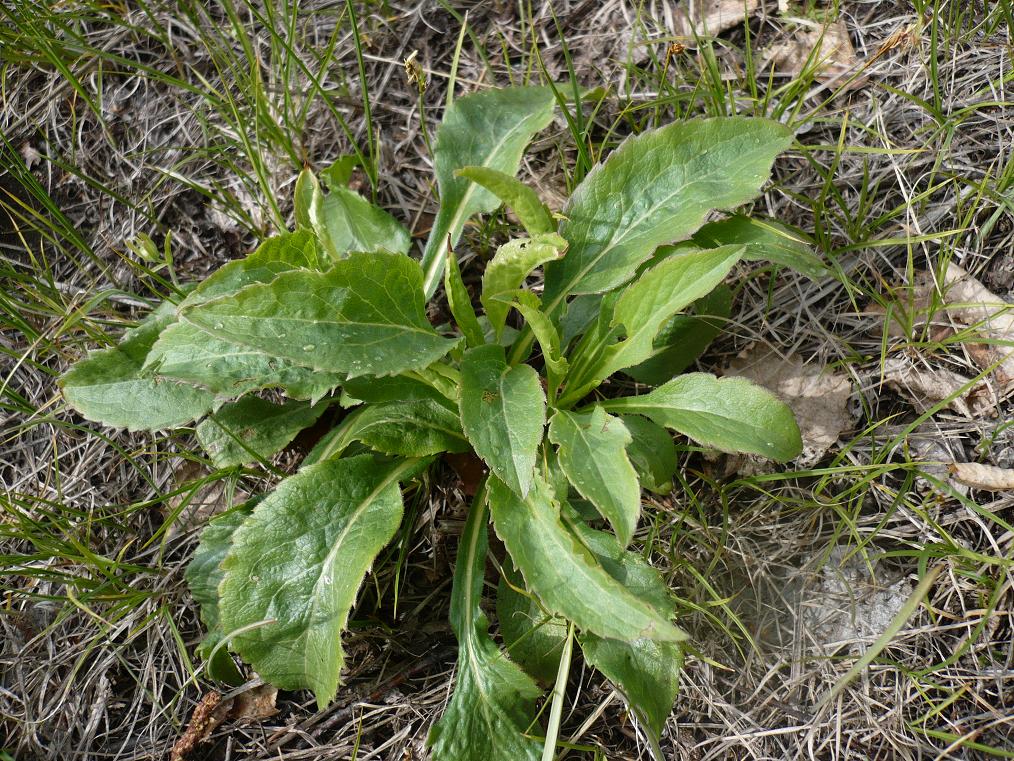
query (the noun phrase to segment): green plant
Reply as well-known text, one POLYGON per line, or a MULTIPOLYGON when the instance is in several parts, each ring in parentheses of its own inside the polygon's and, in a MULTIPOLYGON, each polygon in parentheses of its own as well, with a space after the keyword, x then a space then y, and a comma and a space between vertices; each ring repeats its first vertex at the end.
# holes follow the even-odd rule
POLYGON ((560 215, 550 212, 534 191, 514 178, 525 146, 552 119, 556 98, 551 87, 517 87, 474 94, 452 102, 435 139, 435 169, 441 204, 420 263, 409 256, 410 235, 395 219, 348 188, 347 160, 320 175, 304 170, 295 185, 295 230, 269 239, 247 258, 227 264, 199 285, 171 297, 113 347, 90 353, 60 379, 66 401, 88 419, 137 431, 197 424, 196 435, 217 468, 264 462, 335 405, 344 411, 296 472, 270 493, 211 520, 186 574, 209 632, 201 649, 210 675, 230 682, 241 678, 227 650, 236 652, 266 680, 286 689, 311 688, 322 708, 336 695, 343 661, 341 638, 363 577, 402 523, 402 490, 444 453, 475 454, 490 472, 477 486, 458 551, 450 615, 460 646, 455 693, 431 737, 437 759, 552 758, 573 639, 589 662, 618 686, 652 738, 658 737, 675 697, 686 634, 672 623, 677 610, 662 577, 639 555, 627 550, 638 525, 641 487, 665 494, 677 465, 671 429, 711 449, 789 460, 800 451, 799 433, 789 408, 745 380, 682 372, 701 353, 729 315, 731 292, 721 284, 738 261, 762 258, 818 275, 823 267, 797 235, 776 223, 735 215, 701 226, 712 210, 737 208, 757 195, 776 157, 792 143, 789 129, 765 119, 729 118, 680 122, 630 138, 584 178, 560 215), (484 268, 478 315, 452 252, 469 218, 503 204, 511 207, 529 235, 501 245, 484 268), (510 660, 493 639, 481 607, 490 518, 507 551, 498 592, 499 619, 510 660), (456 328, 430 325, 425 305, 442 281, 456 328), (597 390, 619 372, 656 388, 640 395, 611 397, 597 390), (557 679, 548 732, 541 731, 533 708, 541 693, 534 678, 557 679), (541 299, 525 282, 539 266, 545 273, 541 299), (253 393, 278 388, 289 400, 277 404, 253 393), (613 532, 591 527, 602 518, 613 532))

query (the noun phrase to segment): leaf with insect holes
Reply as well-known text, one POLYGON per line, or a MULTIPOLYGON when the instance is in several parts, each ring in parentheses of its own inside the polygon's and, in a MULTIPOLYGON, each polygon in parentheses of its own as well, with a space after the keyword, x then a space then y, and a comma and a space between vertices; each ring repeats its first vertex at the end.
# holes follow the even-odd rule
POLYGON ((514 177, 489 167, 469 166, 456 171, 456 175, 477 183, 496 195, 504 204, 512 209, 527 232, 533 236, 554 231, 556 224, 550 211, 541 201, 534 190, 514 177))
POLYGON ((185 425, 202 416, 214 406, 215 396, 206 390, 174 380, 149 377, 141 369, 158 336, 173 320, 174 305, 167 301, 135 328, 128 330, 117 345, 107 349, 92 351, 63 375, 58 382, 66 402, 88 420, 133 431, 169 428, 185 425))
MULTIPOLYGON (((718 286, 740 258, 743 250, 742 246, 727 246, 722 248, 681 252, 665 260, 643 273, 637 280, 622 291, 613 308, 611 325, 622 327, 625 337, 621 341, 605 346, 593 346, 594 352, 589 356, 582 352, 576 352, 568 378, 568 390, 561 402, 565 404, 577 401, 611 375, 624 368, 636 365, 652 355, 655 337, 666 320, 718 286)), ((586 341, 581 346, 590 346, 586 341)))
POLYGON ((327 407, 326 402, 313 405, 300 401, 290 401, 278 404, 253 396, 225 405, 197 426, 196 433, 199 442, 218 469, 265 460, 288 445, 300 431, 312 425, 323 413, 327 407))
POLYGON ((401 521, 403 508, 399 482, 418 466, 414 461, 383 461, 367 455, 327 461, 307 467, 281 482, 274 492, 256 506, 252 514, 235 532, 232 547, 222 565, 225 575, 220 586, 220 614, 223 631, 236 632, 230 644, 263 678, 280 689, 312 689, 322 710, 335 696, 344 659, 340 639, 362 580, 379 551, 392 539, 401 521))
POLYGON ((510 309, 510 299, 524 282, 526 277, 537 267, 561 257, 567 249, 567 242, 555 233, 548 233, 527 239, 515 239, 501 246, 486 267, 483 276, 480 300, 491 324, 499 337, 510 309))
POLYGON ((638 265, 650 257, 658 246, 688 237, 700 227, 710 210, 736 207, 754 198, 769 175, 775 157, 791 145, 792 131, 777 122, 754 118, 732 117, 680 122, 629 138, 586 176, 564 208, 560 233, 571 245, 563 260, 546 266, 545 297, 548 310, 553 314, 568 295, 605 292, 632 278, 638 265))
POLYGON ((564 616, 581 629, 603 637, 630 641, 646 638, 662 641, 678 641, 686 638, 686 634, 671 624, 665 612, 639 598, 609 574, 598 561, 561 523, 560 506, 554 499, 551 487, 539 475, 525 498, 520 498, 496 478, 490 477, 489 498, 494 525, 515 564, 522 573, 527 586, 550 612, 564 616))
POLYGON ((531 724, 535 701, 542 694, 534 682, 498 648, 488 633, 488 622, 481 608, 481 601, 488 545, 488 517, 485 503, 478 499, 471 506, 459 546, 453 581, 450 620, 459 644, 457 673, 452 697, 441 719, 433 726, 428 740, 432 747, 433 761, 537 761, 541 755, 543 744, 525 734, 531 724))
POLYGON ((503 346, 487 345, 466 351, 461 364, 461 386, 459 406, 463 428, 477 455, 485 461, 492 471, 520 496, 525 495, 531 486, 538 448, 542 440, 545 421, 545 396, 537 372, 528 365, 507 366, 503 346))
POLYGON ((556 445, 560 466, 575 489, 594 506, 613 528, 624 547, 629 543, 635 531, 641 508, 639 480, 625 450, 632 437, 620 419, 608 415, 598 406, 590 412, 582 414, 559 410, 551 417, 548 434, 550 441, 556 445))
POLYGON ((437 133, 434 155, 434 167, 439 190, 440 205, 423 253, 424 290, 428 299, 441 281, 445 262, 443 253, 449 239, 452 248, 456 245, 466 221, 475 214, 494 210, 501 202, 495 194, 467 178, 456 176, 456 171, 467 166, 481 166, 512 175, 517 171, 523 151, 533 136, 549 124, 553 117, 555 98, 549 87, 511 87, 480 92, 457 98, 446 111, 437 133))
POLYGON ((411 243, 409 231, 389 214, 349 188, 335 183, 325 195, 316 178, 309 169, 304 169, 298 178, 295 196, 297 225, 313 229, 326 255, 331 261, 339 260, 351 252, 363 252, 384 251, 404 254, 408 252, 411 243))
POLYGON ((605 400, 600 405, 610 412, 633 413, 644 415, 658 424, 675 430, 704 445, 724 452, 757 454, 778 461, 788 461, 798 456, 802 447, 799 429, 791 410, 768 391, 741 378, 720 378, 704 373, 690 373, 675 378, 645 395, 605 400))
POLYGON ((393 375, 407 370, 425 367, 449 352, 456 342, 438 335, 426 319, 419 264, 405 256, 383 252, 353 253, 326 272, 295 271, 283 273, 270 283, 252 285, 231 296, 221 297, 181 311, 181 317, 218 338, 257 349, 319 371, 345 373, 349 378, 365 375, 393 375))
POLYGON ((649 385, 660 385, 682 372, 701 356, 710 344, 722 331, 731 316, 732 302, 732 290, 722 284, 709 294, 694 302, 694 314, 681 314, 671 317, 660 329, 654 340, 651 354, 647 359, 632 367, 625 368, 623 372, 641 383, 649 385))

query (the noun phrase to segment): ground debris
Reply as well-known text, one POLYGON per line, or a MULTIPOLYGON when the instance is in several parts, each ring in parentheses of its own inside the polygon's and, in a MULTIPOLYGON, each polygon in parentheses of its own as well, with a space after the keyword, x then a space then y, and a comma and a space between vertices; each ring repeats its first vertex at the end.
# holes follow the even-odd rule
POLYGON ((946 400, 946 407, 969 419, 985 416, 996 417, 996 398, 987 384, 982 382, 977 383, 954 371, 942 368, 927 368, 918 366, 915 362, 905 357, 899 356, 888 358, 883 364, 883 377, 886 385, 901 393, 911 401, 916 409, 922 412, 946 400))
MULTIPOLYGON (((778 76, 797 77, 809 67, 815 67, 815 79, 822 83, 837 81, 857 69, 860 63, 844 23, 839 20, 825 26, 803 24, 801 19, 800 24, 782 41, 772 45, 762 52, 761 69, 772 67, 778 76)), ((851 84, 856 87, 859 81, 851 84)))
POLYGON ((686 7, 677 11, 675 27, 677 34, 690 37, 694 34, 715 35, 741 24, 746 18, 757 10, 760 4, 759 0, 690 0, 686 7))
POLYGON ((815 465, 837 441, 841 433, 851 425, 854 419, 848 409, 848 401, 852 391, 852 384, 848 376, 814 363, 804 363, 802 359, 793 355, 784 358, 774 351, 749 351, 736 358, 725 371, 726 375, 743 377, 771 391, 791 408, 799 425, 804 449, 795 462, 803 468, 815 465))
POLYGON ((988 491, 999 491, 1014 490, 1014 469, 1002 468, 985 464, 961 462, 951 464, 948 469, 953 479, 959 483, 972 488, 988 491))
POLYGON ((944 274, 944 283, 946 290, 946 312, 954 321, 975 329, 984 342, 965 341, 964 345, 971 359, 984 369, 993 368, 991 374, 1003 393, 1014 390, 1014 306, 992 292, 960 267, 951 263, 944 274))
POLYGON ((277 695, 277 689, 269 685, 260 684, 228 697, 223 697, 220 692, 212 691, 205 694, 195 708, 186 729, 174 745, 170 754, 170 761, 186 761, 198 746, 206 742, 217 727, 227 720, 242 722, 251 722, 271 717, 278 712, 275 703, 277 695))

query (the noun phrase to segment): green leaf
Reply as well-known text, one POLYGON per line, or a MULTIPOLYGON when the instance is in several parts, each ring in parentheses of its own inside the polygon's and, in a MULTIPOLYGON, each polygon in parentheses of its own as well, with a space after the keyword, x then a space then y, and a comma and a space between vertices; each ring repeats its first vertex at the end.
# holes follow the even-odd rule
POLYGON ((320 258, 316 239, 310 230, 301 230, 291 233, 284 233, 265 240, 255 251, 244 258, 227 263, 194 288, 180 304, 180 309, 192 306, 226 294, 231 294, 249 285, 270 282, 281 273, 297 269, 320 270, 330 266, 330 262, 320 258))
POLYGON ((447 404, 450 400, 433 386, 414 374, 410 373, 401 375, 382 377, 366 376, 348 380, 343 385, 343 390, 352 398, 362 402, 371 403, 400 402, 431 400, 447 404))
POLYGON ((312 406, 302 401, 291 401, 278 405, 261 398, 250 396, 224 406, 199 425, 196 430, 198 440, 217 468, 223 468, 266 460, 290 443, 300 431, 312 425, 327 408, 327 403, 319 403, 312 406))
POLYGON ((407 456, 422 456, 448 452, 469 452, 470 446, 461 429, 461 424, 457 413, 438 402, 429 399, 413 401, 371 405, 362 410, 348 436, 350 440, 357 440, 379 452, 407 456))
POLYGON ((349 188, 333 185, 317 207, 312 208, 312 223, 323 248, 334 259, 341 259, 351 252, 366 252, 383 251, 401 254, 407 254, 411 243, 410 236, 405 227, 389 214, 349 188))
POLYGON ((607 411, 642 414, 659 424, 677 431, 706 446, 727 452, 757 454, 782 462, 793 459, 800 453, 802 446, 799 430, 791 410, 768 391, 741 378, 719 378, 705 373, 690 373, 675 378, 645 395, 606 400, 601 404, 607 411))
POLYGON ((580 628, 604 637, 629 641, 646 638, 664 641, 680 641, 687 635, 671 624, 666 613, 639 598, 609 574, 598 561, 560 521, 560 509, 547 483, 540 477, 536 477, 533 487, 522 500, 497 479, 490 477, 490 504, 495 527, 515 564, 523 574, 527 588, 534 592, 548 610, 572 621, 580 628))
POLYGON ((488 318, 499 336, 509 312, 511 296, 519 289, 533 269, 547 262, 560 258, 568 246, 566 241, 554 232, 527 239, 515 239, 501 246, 486 267, 482 280, 481 302, 488 318))
POLYGON ((652 356, 655 337, 666 320, 715 288, 739 260, 743 250, 742 246, 729 246, 720 248, 686 252, 665 260, 645 272, 618 297, 613 310, 612 325, 623 327, 625 339, 602 349, 598 348, 589 356, 576 351, 568 381, 568 391, 561 404, 577 401, 605 379, 620 370, 637 364, 652 356))
POLYGON ((544 683, 551 683, 556 676, 560 658, 567 633, 567 622, 544 612, 532 594, 525 591, 524 579, 509 560, 502 565, 503 574, 499 581, 496 606, 501 635, 510 656, 529 674, 544 683))
POLYGON ((433 761, 539 761, 543 743, 524 734, 533 721, 535 702, 542 691, 499 649, 488 634, 488 622, 480 606, 488 545, 487 513, 483 498, 477 496, 470 509, 459 547, 454 576, 450 619, 459 643, 458 666, 453 694, 445 712, 430 734, 433 761))
POLYGON ((524 290, 516 292, 513 305, 523 316, 539 343, 543 354, 550 400, 554 400, 558 389, 568 370, 568 363, 562 354, 559 332, 542 310, 540 301, 534 293, 524 290))
POLYGON ((466 178, 456 176, 455 171, 467 166, 481 166, 512 175, 517 171, 524 150, 533 135, 548 125, 552 119, 555 101, 552 91, 544 87, 513 87, 480 92, 455 99, 445 112, 436 140, 434 162, 440 197, 440 206, 424 251, 422 261, 425 273, 424 290, 428 299, 440 283, 445 262, 443 252, 449 237, 451 248, 456 245, 466 221, 475 214, 494 210, 500 203, 496 195, 466 178))
POLYGON ((642 639, 631 642, 606 639, 585 633, 578 638, 586 661, 610 680, 622 693, 629 704, 636 709, 657 741, 664 728, 679 690, 679 680, 684 658, 683 650, 680 644, 642 639))
POLYGON ((551 212, 542 202, 534 190, 511 175, 487 167, 469 166, 458 170, 455 174, 477 183, 496 195, 504 204, 512 209, 528 233, 533 236, 554 231, 557 227, 551 212))
POLYGON ((359 157, 354 154, 343 154, 328 166, 320 172, 320 178, 329 190, 349 186, 355 168, 361 165, 359 157))
POLYGON ((393 375, 411 369, 425 367, 448 352, 456 342, 439 336, 426 320, 419 265, 408 257, 384 252, 354 253, 326 272, 294 271, 281 274, 270 283, 249 286, 232 296, 223 297, 180 311, 183 318, 222 340, 254 348, 319 371, 343 373, 352 378, 364 375, 393 375))
POLYGON ((472 347, 480 346, 485 343, 484 332, 479 322, 471 303, 471 299, 463 282, 456 255, 449 247, 447 251, 448 264, 445 274, 445 291, 450 309, 455 321, 465 338, 467 346, 472 347))
POLYGON ((88 420, 133 431, 171 428, 184 425, 202 416, 214 406, 215 398, 211 392, 172 380, 147 377, 142 371, 145 360, 160 333, 173 319, 174 305, 166 302, 136 327, 126 332, 118 345, 107 349, 92 351, 62 376, 58 382, 66 402, 88 420))
MULTIPOLYGON (((351 252, 366 252, 383 251, 406 254, 411 244, 409 232, 387 212, 374 205, 354 191, 345 186, 353 165, 344 167, 340 160, 321 173, 330 191, 324 193, 318 180, 309 169, 304 169, 297 179, 294 197, 297 226, 312 229, 326 254, 332 261, 341 259, 351 252)), ((345 160, 356 158, 345 156, 345 160)))
POLYGON ((281 387, 289 398, 304 400, 317 400, 342 382, 342 374, 315 371, 275 356, 269 351, 239 345, 222 340, 187 322, 177 322, 166 328, 159 336, 147 358, 144 369, 145 373, 183 380, 205 388, 218 396, 237 397, 256 390, 281 387))
POLYGON ((395 535, 404 511, 398 482, 416 465, 416 461, 380 461, 368 455, 320 462, 281 482, 275 491, 256 506, 251 516, 235 532, 232 548, 222 565, 226 573, 220 587, 220 613, 225 632, 243 631, 232 636, 232 647, 268 682, 282 689, 312 689, 322 710, 336 694, 344 658, 340 638, 362 580, 381 548, 395 535))
POLYGON ((807 241, 797 232, 782 224, 766 219, 756 219, 738 214, 703 226, 693 236, 694 242, 701 246, 713 247, 731 244, 739 244, 745 246, 744 261, 769 261, 795 270, 814 280, 822 279, 830 274, 829 269, 813 252, 807 241))
POLYGON ((694 305, 695 315, 675 315, 664 324, 655 338, 650 358, 623 371, 639 382, 649 385, 659 385, 682 372, 701 356, 714 339, 720 334, 730 318, 733 298, 731 289, 723 285, 717 287, 712 293, 696 301, 694 305))
MULTIPOLYGON (((678 691, 679 677, 684 657, 682 646, 678 643, 641 639, 630 642, 604 638, 585 632, 578 637, 586 659, 618 687, 645 722, 656 740, 661 734, 678 691)), ((672 599, 665 583, 658 572, 637 555, 624 550, 613 536, 601 531, 595 531, 579 520, 568 520, 570 527, 612 576, 641 599, 671 616, 673 612, 672 599)))
POLYGON ((243 678, 225 647, 214 649, 224 636, 220 623, 218 587, 224 575, 221 564, 231 547, 233 534, 246 518, 260 497, 250 500, 212 519, 202 531, 200 540, 185 571, 185 578, 195 601, 199 604, 200 617, 207 630, 207 634, 197 649, 198 654, 207 661, 206 671, 211 678, 234 685, 242 684, 243 678))
POLYGON ((697 230, 711 210, 738 206, 754 198, 769 175, 774 158, 791 144, 793 132, 779 123, 763 119, 735 117, 678 122, 628 139, 585 177, 564 208, 560 233, 571 243, 567 256, 546 268, 545 302, 552 315, 567 295, 605 292, 629 280, 639 264, 649 258, 658 246, 687 237, 697 230))
POLYGON ((668 494, 672 488, 672 478, 676 470, 676 449, 671 434, 661 427, 639 415, 625 415, 622 419, 632 438, 626 449, 628 455, 638 475, 642 487, 659 495, 668 494))
POLYGON ((549 428, 549 440, 557 446, 560 466, 578 493, 591 502, 613 528, 624 547, 629 543, 635 531, 641 508, 640 487, 636 473, 627 456, 626 449, 632 437, 620 419, 608 415, 598 406, 589 413, 581 414, 559 410, 551 417, 549 428))
POLYGON ((483 459, 494 473, 519 495, 524 496, 531 486, 538 447, 542 440, 545 421, 545 397, 538 375, 534 369, 526 365, 510 367, 506 364, 503 346, 487 345, 466 351, 461 364, 462 383, 459 404, 463 428, 477 455, 483 459))

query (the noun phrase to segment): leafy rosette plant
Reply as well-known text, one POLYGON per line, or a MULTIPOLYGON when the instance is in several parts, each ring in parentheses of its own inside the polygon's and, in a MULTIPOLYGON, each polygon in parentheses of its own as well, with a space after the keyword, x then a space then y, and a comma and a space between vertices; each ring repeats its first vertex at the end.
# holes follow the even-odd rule
POLYGON ((681 121, 631 137, 587 175, 558 214, 515 177, 525 147, 552 119, 556 102, 552 88, 516 87, 462 96, 448 108, 436 138, 435 171, 441 205, 420 260, 410 255, 410 233, 395 219, 349 188, 341 166, 299 176, 295 189, 295 230, 269 239, 244 259, 228 263, 200 284, 168 300, 113 347, 92 352, 60 379, 66 401, 89 420, 134 430, 196 425, 196 435, 215 467, 228 468, 266 460, 335 405, 335 426, 275 491, 215 518, 208 525, 186 574, 209 632, 201 648, 212 677, 240 679, 231 651, 280 689, 311 689, 323 708, 337 695, 343 663, 342 636, 364 577, 404 519, 402 490, 446 452, 478 456, 487 474, 476 488, 458 550, 449 617, 460 648, 453 697, 430 736, 435 760, 538 759, 553 744, 573 645, 621 691, 651 738, 657 739, 675 699, 686 633, 673 623, 678 609, 659 573, 629 547, 637 531, 643 489, 668 492, 677 461, 673 432, 709 449, 790 461, 801 449, 799 432, 789 408, 747 380, 684 371, 730 317, 731 291, 722 284, 738 262, 762 258, 818 276, 823 268, 799 236, 779 224, 735 214, 704 224, 715 210, 732 210, 754 199, 793 135, 779 123, 754 117, 681 121), (509 206, 527 233, 488 255, 477 299, 465 287, 453 251, 469 218, 509 206), (482 606, 491 522, 504 547, 497 603, 501 644, 494 639, 482 606), (442 282, 454 326, 430 324, 426 304, 442 282), (557 681, 548 734, 535 715, 543 684, 557 681), (642 383, 643 394, 602 393, 601 386, 619 373, 642 383), (536 269, 544 271, 541 292, 526 285, 536 269))

